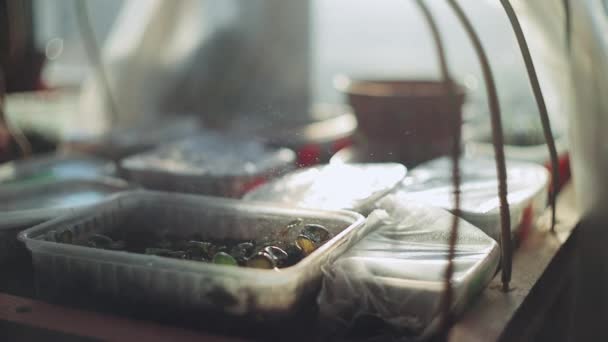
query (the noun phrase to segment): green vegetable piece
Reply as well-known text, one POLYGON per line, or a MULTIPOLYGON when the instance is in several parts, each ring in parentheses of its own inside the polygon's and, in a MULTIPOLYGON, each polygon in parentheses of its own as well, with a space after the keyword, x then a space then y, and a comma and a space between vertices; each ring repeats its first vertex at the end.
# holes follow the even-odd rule
POLYGON ((307 237, 317 244, 321 244, 327 241, 331 238, 331 233, 323 226, 316 224, 308 224, 302 229, 301 234, 307 237))
POLYGON ((237 266, 238 264, 236 259, 227 253, 223 252, 219 252, 214 255, 212 262, 215 264, 228 265, 237 266))

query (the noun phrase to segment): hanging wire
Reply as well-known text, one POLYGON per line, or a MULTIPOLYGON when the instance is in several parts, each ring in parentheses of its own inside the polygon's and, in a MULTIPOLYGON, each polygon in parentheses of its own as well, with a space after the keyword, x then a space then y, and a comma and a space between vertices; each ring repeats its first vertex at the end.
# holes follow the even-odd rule
POLYGON ((508 0, 501 0, 501 3, 511 23, 523 57, 531 85, 537 104, 545 138, 550 154, 552 173, 552 178, 553 188, 550 194, 550 203, 552 208, 551 225, 551 231, 554 231, 556 220, 556 202, 557 192, 559 185, 559 169, 558 156, 552 131, 549 117, 547 109, 530 51, 521 26, 516 14, 512 6, 508 0))
POLYGON ((74 6, 80 34, 87 54, 95 70, 108 104, 109 105, 111 126, 118 121, 118 107, 112 94, 110 85, 105 68, 102 61, 101 54, 90 19, 87 6, 87 2, 84 0, 74 0, 74 6))
MULTIPOLYGON (((460 166, 461 120, 458 113, 450 118, 454 120, 453 126, 454 130, 453 135, 454 139, 452 153, 452 172, 454 203, 454 214, 452 217, 451 231, 449 240, 448 261, 444 276, 444 294, 440 304, 441 318, 441 330, 446 332, 451 322, 451 309, 453 298, 452 280, 454 272, 454 266, 455 248, 458 237, 460 202, 460 185, 461 181, 460 170, 460 166)), ((457 97, 453 80, 448 65, 444 45, 439 28, 431 11, 426 4, 424 0, 417 0, 416 3, 423 15, 432 34, 439 61, 439 65, 443 83, 448 98, 449 104, 448 108, 453 109, 457 108, 457 97)))
POLYGON ((507 178, 506 165, 504 151, 504 142, 501 118, 501 111, 494 79, 488 59, 479 37, 466 14, 456 0, 446 0, 458 18, 472 43, 481 65, 483 76, 485 81, 491 117, 493 141, 499 185, 498 188, 500 204, 501 228, 501 258, 503 291, 508 291, 511 279, 512 267, 512 245, 510 225, 510 214, 509 205, 507 199, 507 178))

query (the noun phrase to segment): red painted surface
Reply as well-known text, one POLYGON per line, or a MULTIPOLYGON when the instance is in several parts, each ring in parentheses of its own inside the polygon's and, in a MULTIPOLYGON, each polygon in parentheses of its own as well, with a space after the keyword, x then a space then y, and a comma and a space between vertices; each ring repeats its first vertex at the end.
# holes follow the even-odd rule
POLYGON ((525 241, 529 235, 532 229, 534 222, 533 222, 535 214, 534 209, 532 204, 524 209, 522 216, 520 225, 518 230, 519 240, 521 241, 525 241))
POLYGON ((8 321, 78 336, 90 337, 106 341, 144 341, 148 342, 155 341, 237 341, 237 339, 223 337, 176 328, 163 326, 148 322, 134 320, 107 315, 61 307, 38 301, 0 293, 0 320, 8 321))
POLYGON ((258 177, 247 183, 243 185, 243 189, 242 194, 243 195, 264 184, 268 181, 265 177, 258 177))
POLYGON ((332 143, 332 152, 334 153, 339 151, 343 149, 344 148, 349 147, 353 145, 353 142, 351 138, 350 137, 346 137, 346 138, 339 139, 332 143))
MULTIPOLYGON (((561 155, 558 161, 559 182, 558 187, 559 185, 558 191, 569 181, 571 177, 570 162, 569 154, 561 155)), ((544 166, 552 173, 552 169, 551 162, 547 161, 544 166)), ((551 181, 549 190, 553 192, 553 186, 551 181)))
POLYGON ((318 164, 321 156, 321 146, 314 144, 308 144, 310 145, 305 145, 300 148, 297 152, 298 158, 297 162, 300 167, 305 167, 314 165, 318 164))

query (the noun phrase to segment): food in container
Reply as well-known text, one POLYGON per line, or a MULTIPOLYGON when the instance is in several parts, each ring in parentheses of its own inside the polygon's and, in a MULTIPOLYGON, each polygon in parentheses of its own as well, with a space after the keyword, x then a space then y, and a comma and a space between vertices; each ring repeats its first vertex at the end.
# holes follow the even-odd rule
MULTIPOLYGON (((179 309, 210 311, 240 316, 247 315, 254 317, 281 315, 292 312, 317 293, 321 278, 321 269, 327 259, 342 254, 349 242, 361 236, 364 221, 361 215, 345 211, 331 212, 270 206, 223 198, 142 191, 124 193, 93 207, 37 226, 20 234, 20 238, 32 252, 36 278, 48 287, 70 288, 77 287, 82 290, 146 302, 179 309), (300 225, 321 225, 330 233, 331 238, 292 266, 272 269, 233 266, 228 251, 214 258, 218 263, 213 263, 179 259, 174 256, 149 255, 73 244, 74 241, 92 241, 96 243, 117 243, 122 233, 131 235, 144 251, 151 236, 165 236, 169 234, 181 241, 196 236, 199 242, 212 241, 261 241, 270 236, 281 241, 292 241, 301 234, 300 225), (97 235, 109 236, 112 242, 97 235), (73 241, 64 243, 54 241, 73 241)), ((265 248, 261 254, 281 253, 273 248, 265 248)), ((250 262, 260 265, 267 261, 261 257, 250 262)), ((252 247, 240 246, 245 250, 252 247)), ((312 236, 319 232, 313 230, 312 236)))
MULTIPOLYGON (((390 340, 392 334, 405 340, 430 336, 437 332, 440 315, 440 303, 444 294, 444 276, 448 261, 449 240, 453 219, 450 213, 441 209, 419 205, 413 201, 405 202, 391 194, 380 201, 378 207, 383 210, 374 211, 368 218, 367 224, 373 226, 370 233, 352 246, 347 252, 323 269, 325 275, 321 292, 318 299, 322 321, 331 333, 338 336, 365 324, 370 338, 376 337, 380 340, 390 340), (369 331, 372 319, 377 327, 381 327, 376 336, 369 331)), ((455 314, 463 311, 487 285, 496 273, 500 256, 499 245, 484 233, 464 220, 460 220, 458 239, 455 246, 452 309, 455 314)))
POLYGON ((94 234, 82 239, 74 240, 69 230, 58 233, 54 231, 47 233, 45 238, 49 241, 67 243, 95 248, 135 253, 226 265, 268 269, 281 268, 292 266, 313 252, 331 239, 332 235, 324 226, 317 224, 305 224, 303 219, 297 219, 298 224, 291 222, 272 233, 255 240, 221 239, 203 239, 201 234, 196 233, 189 236, 177 236, 170 233, 129 231, 122 230, 112 231, 106 234, 94 234))
POLYGON ((120 164, 121 169, 127 178, 148 188, 158 190, 194 193, 230 197, 240 197, 250 189, 284 173, 295 167, 295 153, 289 149, 270 147, 258 141, 209 132, 204 135, 194 137, 174 143, 161 146, 156 149, 124 159, 120 164))
MULTIPOLYGON (((487 234, 498 241, 500 237, 500 210, 498 194, 498 181, 494 159, 476 158, 463 158, 460 163, 461 169, 461 195, 460 216, 482 230, 487 234)), ((546 207, 549 181, 549 175, 547 170, 541 166, 531 163, 511 161, 507 160, 507 169, 508 201, 510 206, 511 222, 511 230, 520 238, 524 238, 546 207)), ((422 203, 439 207, 453 211, 453 191, 451 165, 450 158, 444 157, 421 165, 413 169, 396 193, 405 202, 422 203)))
POLYGON ((333 164, 308 168, 295 171, 267 184, 255 189, 242 198, 248 200, 280 203, 298 207, 313 208, 328 210, 335 210, 340 209, 351 210, 367 215, 373 207, 375 202, 397 187, 404 178, 407 171, 403 165, 387 163, 388 164, 333 164))

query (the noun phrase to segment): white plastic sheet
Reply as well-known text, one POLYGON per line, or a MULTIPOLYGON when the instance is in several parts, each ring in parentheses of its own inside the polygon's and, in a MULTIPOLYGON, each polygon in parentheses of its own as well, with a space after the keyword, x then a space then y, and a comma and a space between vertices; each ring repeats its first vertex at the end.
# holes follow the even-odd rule
POLYGON ((405 177, 407 170, 403 165, 387 163, 388 164, 332 164, 324 166, 314 167, 296 171, 254 190, 243 198, 245 199, 281 203, 301 207, 328 210, 337 210, 341 209, 352 210, 365 214, 370 212, 375 202, 393 190, 405 177))
MULTIPOLYGON (((498 182, 495 163, 493 159, 471 158, 462 158, 461 163, 461 217, 481 229, 494 239, 499 240, 500 236, 500 207, 498 195, 498 182)), ((515 233, 519 233, 523 222, 525 226, 533 224, 544 209, 547 202, 549 179, 548 171, 541 166, 530 163, 507 161, 507 167, 508 201, 510 206, 511 220, 511 230, 515 233)), ((450 159, 446 157, 434 160, 419 166, 412 170, 396 194, 404 201, 409 202, 422 203, 450 210, 454 210, 451 165, 450 159)))
MULTIPOLYGON (((372 232, 357 243, 346 253, 324 269, 325 278, 318 300, 323 321, 329 325, 330 331, 341 333, 353 328, 362 317, 372 317, 384 321, 388 330, 401 336, 418 337, 432 333, 438 322, 438 310, 444 287, 443 277, 447 264, 447 256, 452 220, 452 214, 441 209, 417 205, 411 202, 404 202, 398 196, 390 195, 379 202, 379 208, 368 217, 367 226, 372 232)), ((495 241, 467 222, 459 220, 459 234, 454 262, 455 268, 453 280, 454 297, 453 310, 459 313, 487 285, 494 275, 499 262, 499 247, 495 241)))

